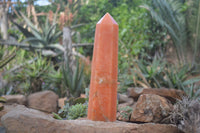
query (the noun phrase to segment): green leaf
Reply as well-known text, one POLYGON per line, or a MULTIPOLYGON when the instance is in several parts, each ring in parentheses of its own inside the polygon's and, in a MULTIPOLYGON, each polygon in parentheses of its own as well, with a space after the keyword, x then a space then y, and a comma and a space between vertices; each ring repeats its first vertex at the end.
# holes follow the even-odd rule
POLYGON ((185 81, 183 83, 184 86, 192 84, 200 81, 200 77, 195 77, 197 78, 193 78, 185 81))
POLYGON ((41 34, 31 21, 21 12, 20 13, 21 15, 27 24, 31 29, 34 36, 39 39, 42 39, 42 35, 41 34))
POLYGON ((35 37, 30 37, 26 39, 22 42, 30 42, 32 44, 36 45, 40 45, 40 43, 44 45, 46 45, 46 42, 45 41, 35 37))
POLYGON ((19 25, 13 21, 11 22, 16 25, 21 32, 28 38, 29 37, 34 37, 34 35, 25 28, 24 28, 20 25, 19 25))
POLYGON ((59 120, 63 120, 59 115, 53 112, 54 113, 52 113, 54 118, 59 120))
POLYGON ((52 36, 54 37, 49 38, 49 42, 53 42, 57 40, 63 33, 64 32, 61 31, 57 32, 57 33, 52 36))
POLYGON ((77 87, 80 92, 81 90, 81 88, 84 77, 83 71, 84 69, 84 65, 82 65, 81 68, 79 75, 79 77, 77 87))
MULTIPOLYGON (((51 26, 46 32, 45 40, 49 42, 47 43, 52 43, 50 39, 54 37, 52 36, 56 35, 52 32, 55 30, 56 26, 56 24, 55 24, 51 26)), ((56 40, 51 40, 54 41, 56 40)))
POLYGON ((58 44, 51 44, 47 46, 46 47, 46 48, 50 48, 57 49, 63 52, 65 51, 65 49, 62 45, 58 44))
POLYGON ((76 67, 75 71, 72 78, 73 78, 72 83, 73 92, 77 91, 74 89, 79 89, 77 88, 76 87, 78 81, 79 71, 79 63, 77 59, 76 67))

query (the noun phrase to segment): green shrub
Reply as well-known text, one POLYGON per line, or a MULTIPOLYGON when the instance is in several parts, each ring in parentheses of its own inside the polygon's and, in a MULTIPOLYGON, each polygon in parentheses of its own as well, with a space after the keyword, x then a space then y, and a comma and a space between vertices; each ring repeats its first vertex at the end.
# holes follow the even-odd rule
POLYGON ((30 61, 26 61, 19 70, 14 72, 13 75, 10 75, 11 81, 15 86, 16 88, 13 93, 23 93, 25 94, 40 91, 42 90, 42 87, 44 76, 45 75, 49 72, 50 64, 50 62, 45 58, 44 58, 40 55, 36 55, 36 57, 34 58, 30 58, 29 57, 30 61))
POLYGON ((154 88, 170 88, 177 89, 185 91, 189 98, 199 98, 200 96, 200 85, 199 87, 198 83, 200 80, 200 76, 194 76, 193 74, 197 75, 199 73, 192 69, 190 65, 178 66, 170 65, 165 62, 161 59, 154 57, 153 61, 149 61, 142 59, 138 60, 133 63, 134 65, 133 67, 128 69, 127 72, 119 76, 119 81, 120 83, 118 91, 120 93, 125 93, 129 87, 133 87, 154 88))
POLYGON ((62 72, 59 70, 61 69, 55 70, 54 66, 51 61, 47 59, 47 58, 40 55, 35 54, 34 57, 29 57, 28 59, 24 58, 22 60, 24 61, 21 65, 19 69, 16 70, 11 73, 9 73, 6 75, 13 89, 14 88, 10 93, 14 94, 16 93, 27 94, 39 91, 46 90, 50 90, 54 91, 60 96, 64 96, 66 90, 63 89, 63 83, 62 72))

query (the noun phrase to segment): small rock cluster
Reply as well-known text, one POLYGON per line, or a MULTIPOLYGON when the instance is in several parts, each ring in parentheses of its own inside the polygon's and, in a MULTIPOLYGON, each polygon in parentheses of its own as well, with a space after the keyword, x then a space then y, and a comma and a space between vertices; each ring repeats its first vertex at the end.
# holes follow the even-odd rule
POLYGON ((177 99, 181 99, 185 94, 184 92, 180 90, 170 89, 161 89, 141 88, 129 88, 127 92, 127 95, 118 94, 118 100, 119 102, 117 115, 117 119, 121 121, 131 122, 142 123, 152 123, 150 122, 157 123, 168 123, 167 118, 173 110, 173 105, 177 99))
MULTIPOLYGON (((103 122, 91 121, 86 119, 70 120, 60 120, 54 119, 51 113, 53 112, 57 112, 58 106, 58 96, 54 92, 50 91, 37 92, 26 97, 22 95, 8 96, 4 96, 5 99, 7 99, 6 104, 4 104, 4 109, 0 113, 1 122, 0 125, 0 132, 5 133, 56 133, 182 133, 175 125, 167 124, 159 124, 161 120, 167 116, 173 107, 169 99, 177 98, 180 93, 176 90, 169 90, 172 92, 177 94, 177 97, 171 96, 167 93, 161 94, 160 90, 153 94, 148 94, 146 89, 137 90, 136 88, 130 88, 127 95, 118 94, 119 103, 118 106, 119 111, 118 112, 117 119, 121 121, 111 122, 103 122), (123 122, 125 121, 130 121, 135 123, 123 122)), ((65 99, 61 99, 60 101, 62 104, 65 99)))

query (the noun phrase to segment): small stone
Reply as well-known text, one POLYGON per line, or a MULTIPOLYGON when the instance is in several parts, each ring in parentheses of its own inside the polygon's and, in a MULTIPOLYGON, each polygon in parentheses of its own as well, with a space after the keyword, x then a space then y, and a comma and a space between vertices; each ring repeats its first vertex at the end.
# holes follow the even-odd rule
POLYGON ((172 110, 173 109, 173 105, 170 103, 163 97, 157 95, 151 94, 145 94, 140 96, 137 102, 133 108, 133 112, 132 112, 130 121, 135 122, 153 122, 157 123, 161 121, 163 119, 167 117, 172 110))
POLYGON ((36 109, 41 111, 48 112, 48 113, 57 112, 58 108, 58 99, 59 97, 54 92, 50 91, 44 91, 40 92, 37 92, 32 94, 28 96, 27 100, 28 104, 27 106, 30 108, 36 109))
POLYGON ((120 104, 125 103, 129 103, 130 105, 134 103, 134 102, 133 98, 129 98, 127 95, 118 93, 117 95, 118 99, 118 103, 120 104))

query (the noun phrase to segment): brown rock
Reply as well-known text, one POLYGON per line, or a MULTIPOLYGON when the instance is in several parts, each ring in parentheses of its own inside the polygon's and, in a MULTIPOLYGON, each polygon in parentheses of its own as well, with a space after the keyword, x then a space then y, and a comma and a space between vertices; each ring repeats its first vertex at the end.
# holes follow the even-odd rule
POLYGON ((17 104, 13 104, 11 105, 4 105, 3 111, 2 109, 0 112, 0 118, 7 113, 17 106, 17 104))
POLYGON ((66 97, 62 98, 59 98, 58 100, 58 104, 59 108, 63 109, 62 108, 64 107, 65 103, 65 101, 68 99, 66 97))
POLYGON ((167 117, 172 110, 173 109, 173 105, 170 103, 163 97, 157 95, 151 94, 143 94, 145 95, 141 95, 138 100, 133 109, 133 112, 132 112, 130 121, 135 122, 155 122, 155 123, 159 122, 163 119, 167 117))
POLYGON ((3 95, 5 96, 1 96, 4 97, 6 100, 6 104, 12 104, 16 103, 17 104, 26 105, 26 97, 23 95, 3 95))
POLYGON ((83 98, 87 98, 85 94, 80 94, 80 97, 83 98))
POLYGON ((177 127, 173 125, 159 124, 151 124, 153 123, 143 124, 128 123, 122 122, 105 122, 85 120, 57 120, 52 118, 51 116, 41 112, 37 110, 25 108, 24 106, 19 105, 14 109, 16 110, 11 111, 5 115, 1 118, 3 125, 6 129, 7 133, 181 133, 177 128, 177 127))
POLYGON ((148 88, 128 88, 127 92, 128 90, 127 94, 129 97, 133 97, 134 99, 138 99, 139 96, 143 94, 155 94, 166 98, 172 102, 173 103, 177 102, 176 101, 176 99, 180 99, 184 96, 186 95, 184 91, 180 90, 172 89, 164 89, 148 88))
MULTIPOLYGON (((6 105, 5 103, 3 106, 3 110, 0 111, 0 118, 7 113, 15 108, 18 104, 6 105)), ((0 121, 0 126, 2 126, 1 122, 0 121)))
POLYGON ((53 112, 57 112, 58 106, 58 94, 57 96, 54 92, 50 91, 45 91, 41 92, 37 92, 32 94, 28 96, 27 100, 28 104, 27 106, 30 108, 36 109, 42 111, 51 113, 53 112))
POLYGON ((126 103, 130 105, 132 105, 134 102, 133 98, 130 98, 126 95, 118 93, 117 95, 118 99, 118 102, 119 104, 126 103))

